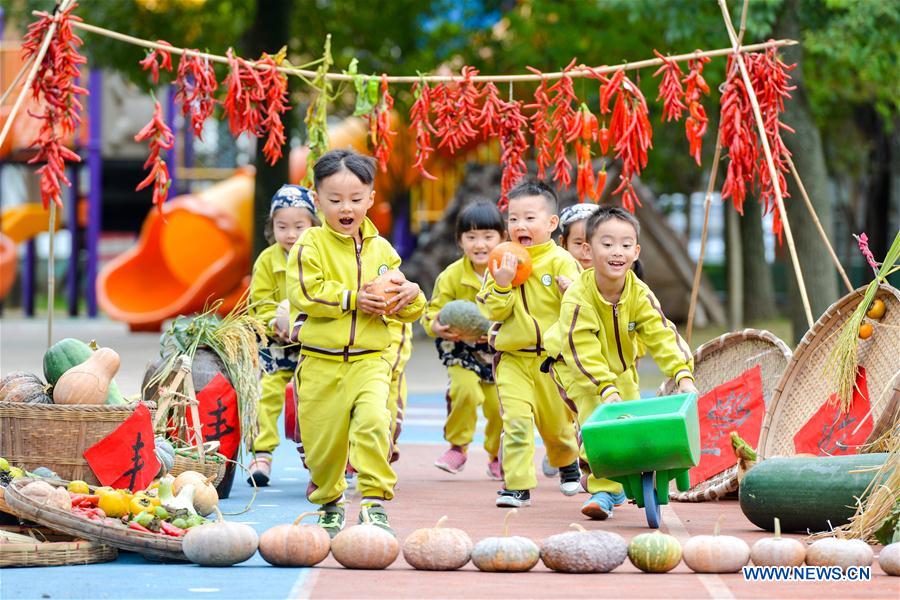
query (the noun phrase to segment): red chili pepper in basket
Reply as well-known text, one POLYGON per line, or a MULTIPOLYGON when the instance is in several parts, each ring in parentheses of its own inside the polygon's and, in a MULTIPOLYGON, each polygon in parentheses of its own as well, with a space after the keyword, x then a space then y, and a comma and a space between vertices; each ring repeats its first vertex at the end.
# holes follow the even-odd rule
POLYGON ((174 537, 180 537, 185 536, 186 530, 177 527, 165 521, 160 520, 160 528, 161 532, 165 534, 174 537))
POLYGON ((154 534, 154 532, 141 525, 135 521, 129 521, 128 528, 137 531, 144 533, 154 534))

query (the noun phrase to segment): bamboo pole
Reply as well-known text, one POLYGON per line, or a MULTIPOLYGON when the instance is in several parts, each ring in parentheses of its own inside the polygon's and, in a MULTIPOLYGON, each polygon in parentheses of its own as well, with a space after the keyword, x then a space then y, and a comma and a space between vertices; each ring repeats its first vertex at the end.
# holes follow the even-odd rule
MULTIPOLYGON (((797 252, 785 207, 776 169, 774 163, 759 105, 743 56, 739 55, 737 61, 755 117, 762 147, 772 182, 776 201, 781 217, 795 274, 800 292, 805 314, 810 328, 814 325, 814 321, 797 252)), ((728 34, 732 42, 735 52, 741 49, 728 10, 725 0, 718 0, 728 34)))
MULTIPOLYGON (((56 206, 55 202, 50 202, 49 227, 48 269, 47 275, 48 295, 47 332, 47 346, 49 350, 53 343, 53 318, 55 306, 55 256, 54 252, 55 230, 57 214, 56 206)), ((77 258, 73 256, 69 260, 74 260, 77 258)))
POLYGON ((0 105, 5 104, 6 99, 12 94, 24 76, 29 70, 32 65, 34 60, 34 56, 32 56, 21 67, 14 80, 6 91, 5 90, 0 98, 0 105))

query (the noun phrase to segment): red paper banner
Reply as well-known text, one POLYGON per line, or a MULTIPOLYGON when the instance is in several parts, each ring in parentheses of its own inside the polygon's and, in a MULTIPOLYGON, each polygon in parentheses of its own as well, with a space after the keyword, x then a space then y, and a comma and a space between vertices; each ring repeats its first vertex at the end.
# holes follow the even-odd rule
POLYGON ((858 454, 858 446, 864 444, 873 430, 873 423, 870 411, 870 404, 865 367, 858 367, 850 410, 845 414, 841 414, 841 406, 834 393, 794 436, 794 445, 796 453, 808 453, 818 455, 837 455, 858 454))
POLYGON ((691 487, 701 483, 735 465, 737 461, 732 448, 730 433, 734 431, 750 444, 755 445, 759 437, 765 409, 761 376, 761 367, 757 365, 732 380, 720 385, 701 397, 698 402, 701 445, 701 455, 699 464, 690 470, 691 487))
POLYGON ((84 452, 84 457, 102 485, 135 491, 145 489, 159 472, 161 466, 155 454, 154 432, 150 412, 146 406, 141 402, 131 415, 111 433, 84 452))
MULTIPOLYGON (((236 392, 222 373, 218 373, 204 388, 197 393, 198 406, 201 423, 201 431, 205 441, 220 441, 219 452, 229 459, 234 458, 240 445, 240 423, 236 392)), ((187 422, 189 427, 194 426, 190 411, 187 411, 187 422)))

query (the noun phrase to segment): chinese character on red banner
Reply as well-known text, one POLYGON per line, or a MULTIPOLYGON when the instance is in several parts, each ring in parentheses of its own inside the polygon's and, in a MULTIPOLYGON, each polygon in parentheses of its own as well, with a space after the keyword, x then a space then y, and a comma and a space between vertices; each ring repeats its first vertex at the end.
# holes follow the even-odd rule
POLYGON ((734 379, 718 386, 701 397, 698 402, 698 408, 700 425, 701 457, 698 465, 690 470, 691 487, 701 483, 735 465, 737 461, 732 448, 730 435, 733 430, 744 439, 754 445, 759 438, 765 407, 762 388, 761 369, 758 364, 734 379))
MULTIPOLYGON (((234 458, 240 445, 240 424, 236 391, 222 374, 218 373, 197 395, 199 413, 202 426, 201 431, 205 441, 220 441, 219 452, 229 459, 234 458)), ((187 421, 190 428, 194 425, 190 412, 187 412, 187 421)))
POLYGON ((102 485, 135 491, 145 489, 159 472, 161 466, 155 454, 155 448, 153 428, 150 412, 144 403, 140 403, 131 415, 111 433, 84 452, 84 457, 102 485))
POLYGON ((850 409, 846 414, 842 414, 841 405, 834 394, 821 406, 794 436, 794 445, 796 453, 808 453, 818 455, 836 455, 857 454, 859 445, 864 444, 873 430, 873 423, 870 411, 870 402, 865 368, 858 367, 850 409))

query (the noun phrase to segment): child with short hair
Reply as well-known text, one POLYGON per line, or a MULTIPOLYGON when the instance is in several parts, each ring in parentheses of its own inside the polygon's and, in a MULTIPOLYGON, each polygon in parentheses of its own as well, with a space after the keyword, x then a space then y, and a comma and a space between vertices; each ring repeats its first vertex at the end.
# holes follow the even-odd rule
MULTIPOLYGON (((560 313, 559 326, 563 333, 562 353, 568 373, 567 392, 577 409, 578 422, 583 423, 601 403, 640 399, 636 361, 639 341, 643 343, 664 374, 675 379, 680 392, 697 392, 693 379, 693 358, 687 345, 678 334, 674 325, 665 317, 655 296, 648 286, 635 275, 631 267, 640 255, 639 234, 641 225, 632 214, 619 207, 601 207, 586 223, 586 243, 590 245, 593 268, 582 273, 567 290, 560 313)), ((608 479, 599 479, 590 473, 587 478, 587 491, 593 495, 582 507, 582 513, 593 519, 606 519, 612 515, 613 507, 622 504, 626 499, 621 485, 608 479)))
POLYGON ((467 461, 467 449, 474 436, 478 419, 477 410, 480 405, 487 422, 484 434, 484 448, 489 457, 488 474, 491 479, 503 480, 498 456, 502 424, 492 368, 493 352, 485 339, 477 340, 463 340, 446 325, 440 322, 439 313, 446 304, 455 300, 475 301, 484 281, 491 251, 505 238, 505 225, 501 214, 495 204, 488 202, 475 202, 465 207, 458 216, 456 226, 456 240, 465 255, 451 264, 437 277, 431 299, 427 305, 421 321, 426 333, 435 339, 439 357, 447 369, 449 381, 446 397, 448 414, 444 430, 444 438, 451 447, 434 462, 436 467, 452 474, 462 471, 467 461))
POLYGON ((279 318, 279 305, 287 300, 286 271, 288 253, 304 231, 320 224, 310 192, 306 187, 288 184, 282 186, 272 197, 269 216, 264 231, 265 238, 271 245, 260 254, 253 267, 249 298, 249 313, 265 324, 267 337, 259 352, 262 373, 260 381, 261 391, 257 420, 259 431, 251 447, 254 455, 250 465, 248 483, 267 486, 271 475, 272 453, 280 441, 277 421, 283 409, 286 386, 290 384, 299 360, 299 346, 290 342, 290 326, 284 328, 284 320, 279 318))
POLYGON ((301 359, 298 369, 298 416, 311 480, 307 492, 309 501, 320 506, 319 524, 333 537, 343 528, 345 519, 345 468, 349 460, 358 473, 357 488, 362 498, 359 522, 365 508, 373 524, 393 533, 383 505, 393 497, 396 475, 389 463, 391 440, 388 401, 392 366, 383 357, 391 342, 388 318, 411 323, 420 317, 426 301, 418 285, 398 275, 391 280, 395 285, 384 290, 387 295, 397 293, 389 301, 372 291, 371 282, 378 276, 401 265, 400 256, 365 215, 374 203, 375 160, 350 150, 332 150, 323 155, 314 165, 315 201, 325 221, 322 227, 309 230, 291 251, 288 261, 287 283, 292 315, 303 312, 308 316, 299 333, 301 359))
POLYGON ((515 186, 509 193, 507 229, 511 240, 525 246, 532 260, 532 273, 522 285, 513 288, 512 283, 517 271, 518 259, 512 251, 505 253, 500 263, 492 265, 493 276, 487 275, 483 288, 477 297, 482 313, 495 324, 490 332, 491 344, 497 352, 494 361, 494 373, 497 384, 503 422, 501 461, 505 486, 498 492, 497 507, 530 506, 530 490, 537 485, 534 470, 534 430, 535 424, 546 448, 550 465, 559 469, 560 489, 565 495, 575 495, 581 490, 577 443, 571 415, 552 380, 539 369, 546 357, 544 332, 558 320, 562 292, 558 286, 562 277, 573 281, 581 270, 576 260, 553 241, 552 235, 559 222, 556 193, 542 181, 525 181, 515 186))

